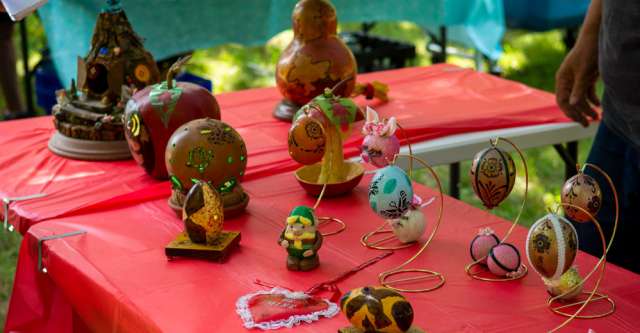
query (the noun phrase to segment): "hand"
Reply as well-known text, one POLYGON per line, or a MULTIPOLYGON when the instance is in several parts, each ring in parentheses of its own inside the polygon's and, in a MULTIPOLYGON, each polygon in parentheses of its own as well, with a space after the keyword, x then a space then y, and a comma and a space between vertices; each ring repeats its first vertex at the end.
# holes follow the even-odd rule
POLYGON ((280 243, 281 246, 285 248, 288 248, 289 244, 290 243, 286 240, 282 240, 280 243))
POLYGON ((595 84, 599 76, 598 69, 598 39, 596 34, 592 36, 583 36, 572 50, 568 53, 556 74, 556 98, 558 104, 566 116, 581 124, 585 127, 589 125, 589 118, 595 120, 599 120, 599 113, 593 108, 600 105, 600 101, 596 95, 595 84))
POLYGON ((303 254, 304 257, 309 257, 313 256, 314 252, 311 250, 306 250, 303 254))

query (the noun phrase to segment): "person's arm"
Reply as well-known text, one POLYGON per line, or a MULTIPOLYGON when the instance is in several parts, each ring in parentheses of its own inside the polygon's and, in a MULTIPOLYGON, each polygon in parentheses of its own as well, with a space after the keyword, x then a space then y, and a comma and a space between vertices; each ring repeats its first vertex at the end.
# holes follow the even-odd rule
POLYGON ((599 75, 598 70, 598 40, 602 11, 602 0, 592 0, 576 43, 567 55, 556 74, 556 95, 557 103, 566 115, 570 118, 586 127, 589 122, 588 117, 596 121, 600 116, 593 106, 599 106, 600 102, 596 94, 595 85, 599 75))

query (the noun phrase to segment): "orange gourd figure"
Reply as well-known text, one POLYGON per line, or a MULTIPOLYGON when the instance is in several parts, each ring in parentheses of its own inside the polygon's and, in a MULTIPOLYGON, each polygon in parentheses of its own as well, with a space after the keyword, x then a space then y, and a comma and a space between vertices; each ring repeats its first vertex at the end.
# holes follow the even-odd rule
POLYGON ((276 83, 284 99, 275 109, 274 116, 280 119, 290 121, 297 110, 316 96, 322 94, 325 88, 331 88, 344 79, 352 78, 333 93, 345 97, 350 96, 355 86, 356 78, 356 61, 350 50, 337 35, 337 26, 336 11, 333 5, 327 0, 300 0, 295 7, 292 16, 294 38, 281 55, 276 68, 276 83))

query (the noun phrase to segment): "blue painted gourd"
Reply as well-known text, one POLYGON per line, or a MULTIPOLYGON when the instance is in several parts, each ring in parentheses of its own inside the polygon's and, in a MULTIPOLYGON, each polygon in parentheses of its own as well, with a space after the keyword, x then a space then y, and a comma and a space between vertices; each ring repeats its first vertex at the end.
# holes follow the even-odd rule
POLYGON ((411 181, 405 172, 397 166, 391 165, 378 170, 372 179, 369 188, 368 196, 370 205, 374 212, 385 219, 397 219, 403 216, 409 210, 413 196, 413 190, 411 181))

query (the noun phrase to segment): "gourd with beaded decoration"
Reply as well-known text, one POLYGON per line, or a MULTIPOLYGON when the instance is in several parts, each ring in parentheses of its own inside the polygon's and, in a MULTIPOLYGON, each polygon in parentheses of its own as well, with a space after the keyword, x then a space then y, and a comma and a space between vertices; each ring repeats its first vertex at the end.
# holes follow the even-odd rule
POLYGON ((531 266, 544 278, 553 280, 561 277, 572 265, 575 259, 578 247, 578 238, 576 230, 570 222, 563 217, 552 213, 549 214, 538 220, 530 227, 526 241, 526 253, 531 266))

